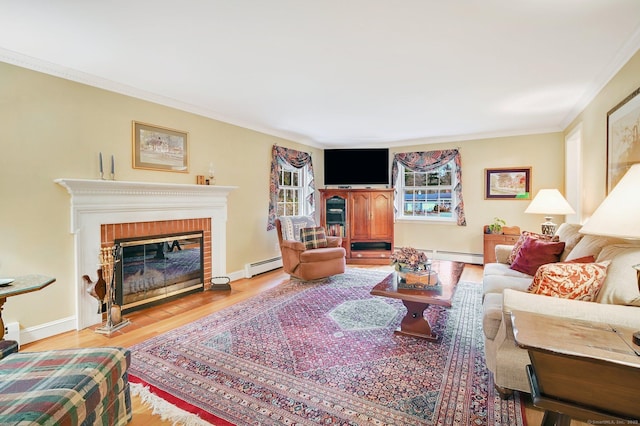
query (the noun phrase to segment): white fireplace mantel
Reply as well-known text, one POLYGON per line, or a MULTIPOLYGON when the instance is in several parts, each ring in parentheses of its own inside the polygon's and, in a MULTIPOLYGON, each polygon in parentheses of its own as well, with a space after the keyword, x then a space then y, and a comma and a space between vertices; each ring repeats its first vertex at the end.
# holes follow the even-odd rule
POLYGON ((71 196, 70 232, 75 235, 74 252, 76 279, 76 326, 78 330, 100 323, 103 318, 97 312, 97 303, 86 291, 82 276, 86 274, 95 277, 101 243, 100 227, 104 224, 206 218, 211 218, 211 237, 212 271, 213 276, 226 275, 226 238, 227 198, 229 193, 238 187, 160 183, 61 178, 54 181, 65 188, 71 196))

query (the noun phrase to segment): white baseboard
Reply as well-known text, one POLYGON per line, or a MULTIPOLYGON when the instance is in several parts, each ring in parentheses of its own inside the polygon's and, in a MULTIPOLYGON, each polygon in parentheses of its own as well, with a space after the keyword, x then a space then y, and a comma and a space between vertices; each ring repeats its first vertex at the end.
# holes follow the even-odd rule
POLYGON ((24 328, 20 333, 20 341, 22 345, 53 336, 66 332, 76 330, 76 321, 75 317, 68 317, 62 319, 32 327, 24 328))
MULTIPOLYGON (((76 330, 76 321, 75 317, 69 317, 27 328, 20 330, 19 337, 19 341, 21 345, 33 342, 54 336, 63 333, 76 330)), ((233 281, 245 278, 245 271, 237 271, 227 275, 233 281)))
POLYGON ((228 275, 231 281, 235 281, 237 280, 244 279, 245 277, 245 271, 243 270, 239 271, 236 271, 229 274, 228 275))

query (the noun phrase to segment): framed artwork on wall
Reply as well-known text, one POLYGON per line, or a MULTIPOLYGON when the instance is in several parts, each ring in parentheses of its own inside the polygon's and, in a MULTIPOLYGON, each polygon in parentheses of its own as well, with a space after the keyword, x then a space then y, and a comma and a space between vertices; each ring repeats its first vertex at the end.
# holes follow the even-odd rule
POLYGON ((640 162, 640 88, 638 88, 626 98, 607 113, 607 195, 627 171, 632 164, 640 162))
POLYGON ((520 168, 491 168, 485 169, 485 199, 519 199, 526 200, 530 199, 531 183, 531 167, 522 167, 520 168))
POLYGON ((183 131, 161 127, 144 123, 133 121, 132 128, 133 164, 133 168, 141 169, 167 171, 188 173, 188 133, 183 131))

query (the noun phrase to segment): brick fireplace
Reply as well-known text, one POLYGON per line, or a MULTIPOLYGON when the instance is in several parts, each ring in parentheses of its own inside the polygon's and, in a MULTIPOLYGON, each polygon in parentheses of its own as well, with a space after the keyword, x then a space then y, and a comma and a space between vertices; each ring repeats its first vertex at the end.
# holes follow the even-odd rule
POLYGON ((226 275, 226 238, 227 196, 235 187, 113 181, 74 179, 57 179, 56 183, 66 188, 71 196, 71 233, 75 235, 74 251, 76 278, 76 326, 78 330, 101 323, 102 317, 97 311, 98 302, 86 292, 86 286, 81 277, 86 274, 95 279, 98 266, 98 255, 101 247, 110 246, 119 238, 141 237, 179 232, 204 231, 204 282, 208 283, 212 276, 226 275))
POLYGON ((134 238, 140 238, 159 235, 168 235, 177 234, 194 231, 203 231, 204 247, 204 282, 209 283, 212 276, 211 229, 211 218, 198 218, 194 219, 169 220, 161 221, 136 222, 113 224, 101 224, 101 247, 110 247, 114 245, 116 240, 134 238))
POLYGON ((159 303, 202 288, 211 281, 211 218, 198 218, 196 219, 187 219, 101 225, 101 247, 112 247, 117 244, 127 245, 122 252, 121 264, 115 268, 122 273, 116 273, 115 291, 117 302, 125 313, 133 309, 139 309, 153 303, 159 303), (157 277, 154 266, 157 262, 162 268, 174 269, 170 265, 174 256, 188 253, 186 251, 195 251, 197 260, 202 259, 202 264, 192 265, 202 275, 196 280, 187 277, 183 279, 179 276, 173 280, 167 280, 167 274, 157 277), (202 254, 199 245, 196 250, 187 248, 183 251, 178 241, 186 234, 195 233, 198 240, 202 239, 202 254), (135 296, 129 293, 134 290, 126 287, 125 266, 130 263, 136 264, 135 275, 126 277, 136 282, 135 296), (150 239, 168 240, 166 243, 154 243, 150 245, 153 249, 148 255, 139 252, 146 252, 147 245, 144 241, 150 239), (175 242, 179 250, 175 253, 169 242, 175 242), (125 255, 129 251, 133 253, 130 257, 125 255), (165 285, 168 281, 172 281, 171 285, 165 285), (185 284, 188 280, 192 285, 185 284), (146 257, 153 255, 153 259, 146 257))

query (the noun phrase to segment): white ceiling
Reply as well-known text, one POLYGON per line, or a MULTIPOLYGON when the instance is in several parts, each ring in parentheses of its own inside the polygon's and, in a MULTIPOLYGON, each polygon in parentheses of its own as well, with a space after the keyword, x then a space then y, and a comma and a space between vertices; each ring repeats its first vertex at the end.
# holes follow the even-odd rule
POLYGON ((422 143, 563 130, 640 46, 640 0, 173 0, 0 0, 0 60, 174 107, 263 132, 320 147, 388 146, 419 138, 422 143))

